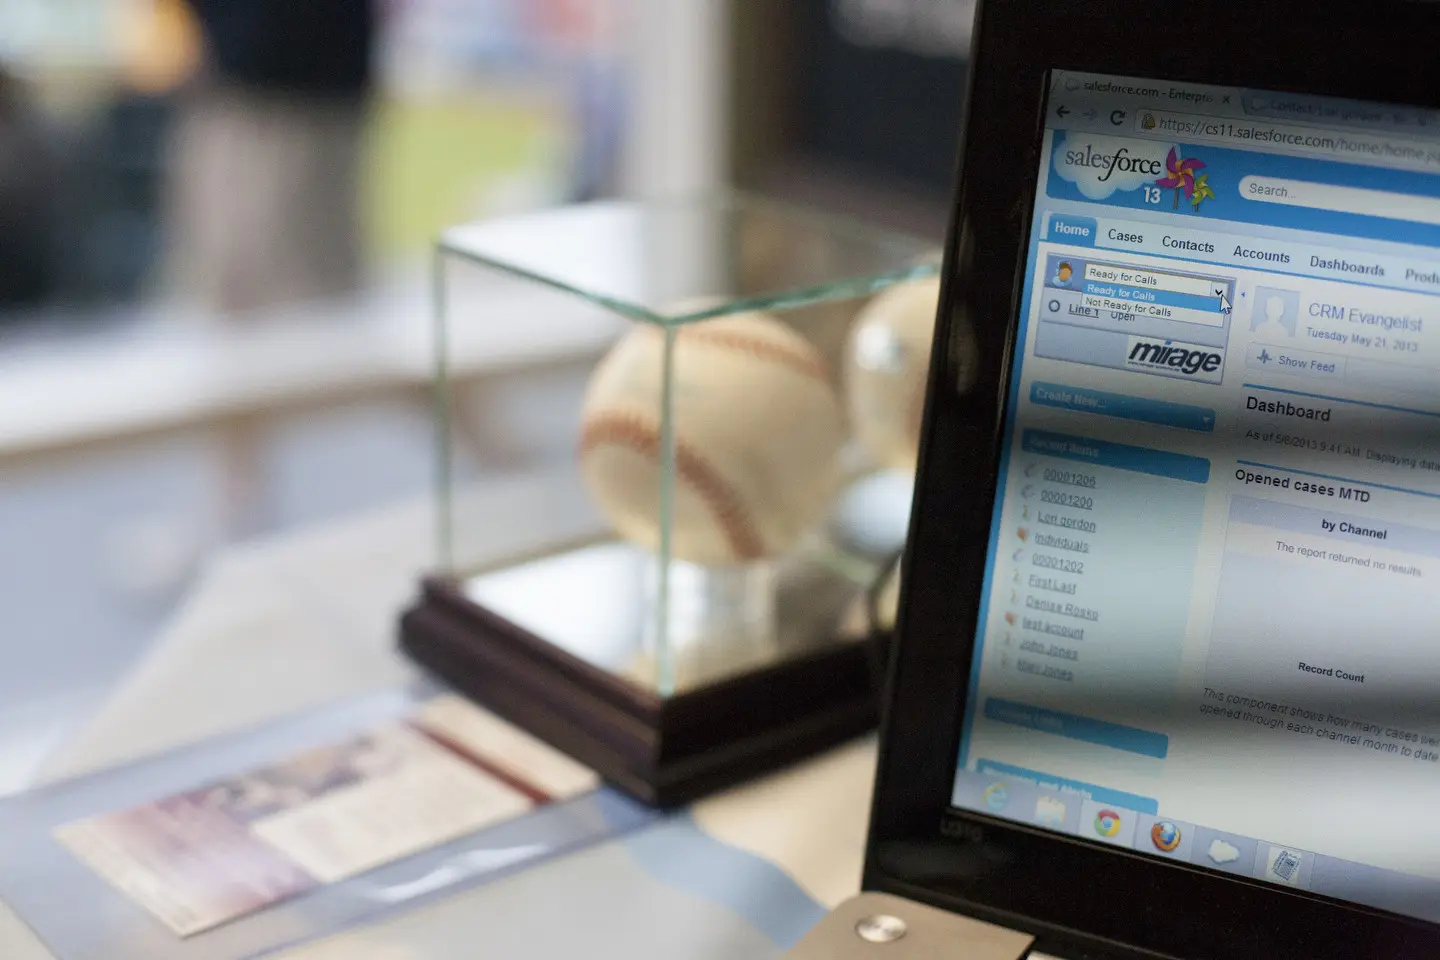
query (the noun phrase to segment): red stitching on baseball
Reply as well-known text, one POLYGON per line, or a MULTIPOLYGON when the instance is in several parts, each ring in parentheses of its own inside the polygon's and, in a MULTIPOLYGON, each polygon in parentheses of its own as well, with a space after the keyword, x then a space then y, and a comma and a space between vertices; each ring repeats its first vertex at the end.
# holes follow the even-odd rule
MULTIPOLYGON (((693 489, 709 507, 733 553, 741 560, 757 559, 765 554, 763 541, 755 530, 737 492, 698 452, 677 437, 675 441, 675 465, 679 477, 693 489)), ((590 418, 583 426, 580 443, 581 455, 604 444, 615 444, 659 460, 660 438, 657 428, 638 415, 623 413, 607 413, 590 418)))
MULTIPOLYGON (((827 384, 831 383, 831 373, 823 358, 817 355, 813 356, 784 344, 758 338, 741 331, 717 329, 718 321, 703 321, 680 329, 677 336, 693 343, 700 343, 743 352, 757 359, 775 362, 803 375, 816 378, 827 384)), ((649 327, 658 335, 664 335, 659 328, 649 327)))

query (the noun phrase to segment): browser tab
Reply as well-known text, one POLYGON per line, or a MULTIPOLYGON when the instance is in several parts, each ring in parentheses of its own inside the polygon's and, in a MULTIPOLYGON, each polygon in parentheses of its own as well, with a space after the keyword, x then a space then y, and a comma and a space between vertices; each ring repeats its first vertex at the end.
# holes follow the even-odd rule
POLYGON ((1281 119, 1293 119, 1326 124, 1333 124, 1381 129, 1440 126, 1440 112, 1408 107, 1361 103, 1313 96, 1280 95, 1247 91, 1238 99, 1246 116, 1281 119))

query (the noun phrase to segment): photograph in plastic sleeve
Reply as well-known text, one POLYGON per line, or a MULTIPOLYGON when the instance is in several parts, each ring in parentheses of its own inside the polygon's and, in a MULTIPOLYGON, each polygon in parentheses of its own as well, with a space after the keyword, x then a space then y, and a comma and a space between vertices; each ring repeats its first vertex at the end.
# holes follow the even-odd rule
POLYGON ((598 781, 591 771, 497 718, 452 695, 431 700, 409 719, 252 771, 134 807, 67 824, 54 831, 57 841, 107 882, 159 919, 177 936, 190 936, 330 883, 346 879, 594 788, 598 781))

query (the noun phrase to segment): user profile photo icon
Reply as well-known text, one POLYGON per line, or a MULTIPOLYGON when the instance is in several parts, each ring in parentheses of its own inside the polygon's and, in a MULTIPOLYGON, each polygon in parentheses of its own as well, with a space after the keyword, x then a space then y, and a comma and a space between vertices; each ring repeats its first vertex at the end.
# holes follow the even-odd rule
POLYGON ((1063 260, 1056 265, 1055 272, 1051 279, 1052 284, 1057 286, 1066 287, 1070 286, 1074 272, 1073 266, 1069 261, 1063 260))
POLYGON ((1265 287, 1257 287, 1254 292, 1251 314, 1250 331, 1257 336, 1294 337, 1297 330, 1299 307, 1299 295, 1296 291, 1265 287))

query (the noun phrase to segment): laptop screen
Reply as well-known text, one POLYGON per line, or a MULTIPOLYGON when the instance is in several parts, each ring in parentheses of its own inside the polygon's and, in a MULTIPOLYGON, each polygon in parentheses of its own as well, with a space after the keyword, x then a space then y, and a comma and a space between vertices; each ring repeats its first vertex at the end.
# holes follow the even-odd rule
POLYGON ((952 805, 1140 853, 1440 922, 1440 702, 1440 114, 1392 106, 1143 79, 1052 74, 986 573, 952 805))

